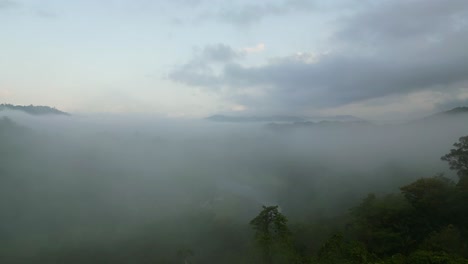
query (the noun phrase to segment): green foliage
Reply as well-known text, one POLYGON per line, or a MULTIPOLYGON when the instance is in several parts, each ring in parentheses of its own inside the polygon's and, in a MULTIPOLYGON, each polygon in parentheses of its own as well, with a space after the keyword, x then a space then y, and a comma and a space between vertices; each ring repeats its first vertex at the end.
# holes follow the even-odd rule
POLYGON ((467 264, 468 260, 460 257, 456 255, 448 254, 444 252, 418 250, 407 256, 401 254, 397 254, 393 256, 380 261, 374 262, 376 264, 467 264))
POLYGON ((446 206, 455 185, 451 180, 440 175, 430 178, 422 178, 406 186, 400 188, 406 199, 416 208, 420 210, 426 211, 430 210, 439 209, 446 206))
POLYGON ((351 224, 351 232, 357 239, 367 245, 368 249, 380 256, 385 256, 392 255, 397 253, 406 252, 413 242, 409 232, 412 223, 411 206, 399 195, 389 195, 378 198, 373 194, 369 194, 360 205, 350 210, 354 218, 351 224))
MULTIPOLYGON (((396 261, 391 257, 397 254, 410 255, 418 249, 427 250, 413 257, 414 261, 430 257, 426 252, 440 252, 447 254, 467 255, 467 247, 465 242, 468 238, 462 230, 466 230, 468 222, 463 221, 466 217, 466 197, 465 192, 456 187, 456 183, 440 175, 429 178, 421 178, 408 185, 401 187, 401 195, 386 195, 381 197, 371 194, 358 206, 352 209, 353 220, 350 225, 351 234, 359 241, 363 243, 370 252, 374 253, 388 261, 396 261)), ((443 255, 433 255, 432 257, 446 261, 447 257, 443 255)), ((433 262, 437 263, 452 263, 452 262, 433 262)), ((413 263, 411 259, 406 263, 413 263)))
POLYGON ((449 225, 436 232, 434 232, 428 236, 426 240, 422 244, 421 248, 425 250, 431 251, 444 252, 451 254, 455 254, 467 257, 468 255, 468 247, 467 242, 464 238, 463 234, 459 229, 453 225, 449 225))
POLYGON ((334 234, 329 240, 324 243, 318 252, 316 257, 315 262, 319 263, 328 264, 339 263, 360 264, 373 263, 376 261, 376 257, 367 251, 365 247, 362 243, 355 241, 346 242, 341 234, 334 234))
POLYGON ((261 251, 263 263, 291 263, 295 258, 295 253, 292 247, 291 238, 291 233, 287 225, 287 218, 278 211, 278 206, 262 206, 263 210, 255 218, 250 221, 250 224, 253 228, 255 232, 255 240, 257 245, 261 251))
POLYGON ((255 218, 250 221, 250 223, 255 231, 256 240, 261 244, 268 244, 275 240, 285 242, 287 242, 289 238, 290 232, 287 226, 287 218, 278 211, 278 206, 263 206, 263 210, 255 218))
POLYGON ((421 235, 425 235, 431 232, 438 230, 444 226, 453 223, 455 213, 452 207, 453 205, 454 195, 457 191, 454 183, 450 180, 442 176, 436 176, 431 178, 423 178, 401 188, 401 190, 407 201, 413 206, 414 210, 413 218, 418 222, 418 229, 421 229, 421 235))
POLYGON ((189 263, 189 258, 193 256, 194 254, 192 250, 188 248, 182 248, 177 251, 177 257, 184 263, 189 263))
POLYGON ((405 263, 412 264, 468 264, 468 260, 462 258, 455 255, 451 255, 444 252, 423 251, 421 250, 422 251, 417 251, 410 255, 405 262, 405 263))
POLYGON ((441 159, 448 162, 451 170, 456 170, 459 177, 459 181, 458 185, 464 189, 468 189, 468 136, 464 136, 459 138, 459 142, 454 143, 453 146, 456 148, 449 150, 451 152, 441 157, 441 159))
POLYGON ((313 218, 304 222, 295 223, 290 226, 294 248, 301 257, 305 259, 309 259, 314 256, 315 253, 318 252, 325 242, 329 240, 332 235, 343 231, 343 226, 348 222, 348 217, 346 216, 337 216, 332 218, 326 217, 313 218))

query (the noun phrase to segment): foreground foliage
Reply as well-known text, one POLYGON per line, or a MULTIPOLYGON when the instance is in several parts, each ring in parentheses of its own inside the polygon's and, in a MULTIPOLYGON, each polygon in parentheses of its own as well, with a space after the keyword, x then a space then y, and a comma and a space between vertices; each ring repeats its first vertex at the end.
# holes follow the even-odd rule
MULTIPOLYGON (((451 169, 456 170, 459 177, 458 184, 440 174, 429 178, 422 178, 400 188, 400 193, 377 196, 371 193, 357 206, 351 209, 347 223, 341 227, 340 231, 334 234, 310 255, 309 261, 302 250, 303 263, 448 263, 468 263, 468 190, 465 183, 467 177, 468 159, 468 137, 462 137, 449 154, 445 155, 441 159, 448 161, 451 169)), ((301 244, 295 249, 301 253, 301 244)), ((282 222, 286 223, 285 217, 281 216, 282 222)), ((263 214, 268 207, 264 207, 263 214)), ((269 263, 276 263, 272 259, 269 263)))

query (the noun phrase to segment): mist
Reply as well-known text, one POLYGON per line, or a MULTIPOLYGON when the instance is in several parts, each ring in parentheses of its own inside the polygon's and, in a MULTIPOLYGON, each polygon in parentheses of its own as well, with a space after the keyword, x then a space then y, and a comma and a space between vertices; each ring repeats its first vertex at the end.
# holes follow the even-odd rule
POLYGON ((0 225, 1 263, 131 263, 128 259, 139 259, 137 263, 172 263, 177 250, 188 247, 195 252, 194 259, 196 263, 211 262, 226 257, 249 248, 251 233, 246 224, 258 213, 262 205, 278 205, 291 222, 309 221, 313 219, 332 218, 340 215, 371 192, 390 193, 411 181, 441 173, 451 178, 457 178, 440 159, 457 139, 468 131, 468 122, 464 122, 464 116, 425 120, 397 125, 353 125, 295 128, 279 131, 270 129, 263 123, 216 123, 205 120, 159 118, 146 115, 85 115, 52 117, 30 115, 13 112, 2 112, 3 118, 0 123, 0 181, 0 210, 2 214, 0 225))

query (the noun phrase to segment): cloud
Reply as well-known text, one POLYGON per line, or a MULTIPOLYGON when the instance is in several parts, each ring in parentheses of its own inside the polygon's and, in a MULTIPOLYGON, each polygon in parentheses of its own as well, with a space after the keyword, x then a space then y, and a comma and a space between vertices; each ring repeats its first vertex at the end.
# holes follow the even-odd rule
POLYGON ((442 100, 435 105, 435 107, 440 113, 440 111, 444 111, 452 109, 456 107, 464 106, 468 106, 468 81, 461 86, 463 88, 456 89, 452 89, 454 90, 449 93, 449 97, 445 99, 447 100, 442 100))
POLYGON ((444 42, 432 46, 422 50, 402 51, 398 54, 389 51, 385 54, 374 56, 332 54, 321 57, 316 63, 308 63, 304 61, 285 59, 277 63, 272 63, 257 67, 247 67, 236 64, 226 65, 223 80, 228 86, 234 87, 240 85, 254 86, 267 85, 273 88, 272 92, 283 100, 295 95, 307 96, 309 102, 319 106, 326 106, 339 105, 372 98, 430 88, 457 83, 468 79, 468 55, 464 51, 468 43, 468 38, 458 39, 452 50, 447 50, 448 43, 444 42))
POLYGON ((0 10, 2 9, 6 9, 16 7, 20 4, 19 3, 15 1, 9 0, 0 0, 0 10))
POLYGON ((243 52, 235 50, 229 46, 220 43, 213 45, 209 45, 200 50, 197 50, 193 58, 188 62, 175 68, 168 76, 171 80, 191 85, 193 86, 208 87, 212 88, 221 85, 221 81, 216 74, 216 65, 218 64, 223 65, 234 61, 240 59, 244 56, 243 52))
POLYGON ((58 14, 52 11, 44 9, 38 9, 36 12, 36 14, 40 17, 48 19, 52 19, 60 17, 59 16, 58 14))
POLYGON ((258 44, 252 47, 247 47, 241 50, 243 50, 243 52, 248 53, 256 53, 261 52, 265 50, 265 44, 261 43, 258 44))
POLYGON ((218 87, 221 83, 218 76, 215 75, 210 67, 206 65, 196 61, 192 61, 177 67, 170 72, 168 78, 173 81, 186 84, 192 86, 197 86, 207 88, 211 88, 218 87))
POLYGON ((12 94, 10 90, 6 89, 0 89, 0 97, 4 99, 10 98, 11 94, 12 94))
POLYGON ((308 12, 315 9, 314 1, 306 0, 287 0, 277 3, 273 1, 265 1, 265 3, 258 4, 258 3, 253 4, 235 5, 224 6, 215 11, 206 12, 202 16, 203 19, 210 18, 222 22, 236 25, 245 26, 251 25, 258 22, 267 17, 284 15, 296 12, 308 12))
POLYGON ((177 4, 188 7, 192 8, 200 6, 204 1, 205 0, 173 0, 172 2, 176 4, 177 4))
POLYGON ((459 88, 468 81, 468 54, 465 49, 468 45, 468 2, 459 0, 449 1, 425 0, 397 1, 382 1, 355 12, 352 16, 342 17, 338 24, 341 25, 331 39, 339 41, 334 51, 323 54, 303 52, 273 59, 259 66, 244 65, 227 55, 216 71, 211 70, 198 73, 191 68, 179 67, 171 79, 190 85, 210 87, 224 87, 223 92, 234 103, 244 105, 250 109, 258 107, 267 108, 277 112, 286 111, 304 111, 304 109, 337 107, 382 97, 411 94, 421 91, 437 91, 446 92, 459 88))
POLYGON ((231 108, 232 111, 237 112, 241 112, 247 110, 247 107, 243 105, 233 105, 231 108))
POLYGON ((243 0, 235 1, 213 0, 209 1, 203 0, 175 0, 169 3, 179 10, 184 10, 184 15, 169 19, 172 25, 200 25, 200 23, 222 23, 237 26, 241 28, 251 26, 267 18, 284 16, 292 14, 304 14, 319 10, 316 4, 317 0, 282 0, 260 1, 247 1, 243 0))
POLYGON ((199 59, 204 61, 211 62, 229 62, 241 57, 242 57, 242 54, 228 46, 220 43, 221 44, 212 45, 205 47, 202 51, 201 56, 199 59))
POLYGON ((464 0, 441 1, 437 0, 387 0, 383 1, 372 2, 363 10, 349 17, 345 18, 341 21, 344 26, 340 30, 337 35, 341 40, 350 41, 378 43, 391 41, 394 42, 401 42, 405 40, 416 40, 418 43, 422 38, 433 39, 443 38, 448 33, 455 31, 459 28, 464 28, 467 24, 466 18, 468 14, 468 2, 464 0))
POLYGON ((320 113, 324 115, 338 115, 342 113, 352 113, 355 115, 368 119, 377 118, 381 120, 383 115, 387 119, 394 121, 401 121, 407 119, 416 119, 430 115, 430 114, 451 109, 442 107, 457 97, 456 93, 447 93, 444 91, 417 91, 406 94, 400 94, 389 96, 370 99, 365 101, 357 102, 337 107, 321 109, 320 113))

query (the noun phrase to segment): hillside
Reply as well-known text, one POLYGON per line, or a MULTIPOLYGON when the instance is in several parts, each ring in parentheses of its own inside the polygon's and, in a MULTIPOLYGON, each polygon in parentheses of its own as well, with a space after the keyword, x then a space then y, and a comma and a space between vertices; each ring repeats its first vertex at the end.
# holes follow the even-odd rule
POLYGON ((349 115, 327 116, 294 116, 282 115, 260 116, 234 116, 217 114, 204 119, 211 121, 216 122, 245 123, 297 123, 320 122, 350 122, 365 121, 363 119, 349 115))
POLYGON ((468 114, 468 107, 457 107, 450 110, 438 113, 432 116, 456 115, 463 114, 468 114))
POLYGON ((234 123, 255 122, 299 122, 306 121, 306 119, 302 117, 292 116, 238 116, 216 115, 212 115, 214 116, 207 117, 206 120, 217 122, 230 122, 234 123))
POLYGON ((20 111, 33 115, 69 115, 68 113, 58 110, 58 109, 47 106, 36 106, 32 105, 26 106, 7 104, 0 104, 0 111, 12 110, 15 111, 20 111))

